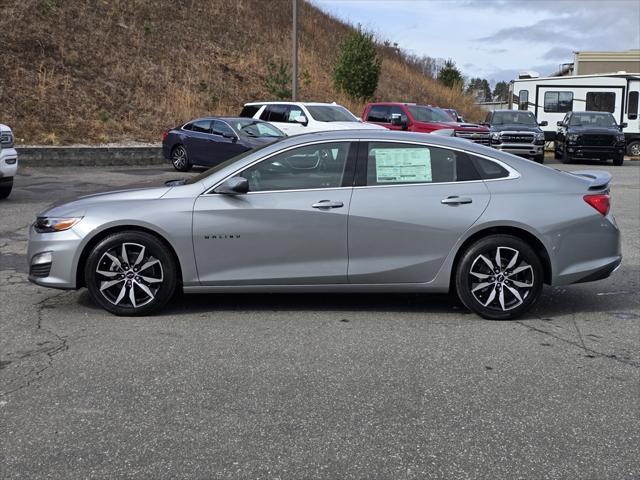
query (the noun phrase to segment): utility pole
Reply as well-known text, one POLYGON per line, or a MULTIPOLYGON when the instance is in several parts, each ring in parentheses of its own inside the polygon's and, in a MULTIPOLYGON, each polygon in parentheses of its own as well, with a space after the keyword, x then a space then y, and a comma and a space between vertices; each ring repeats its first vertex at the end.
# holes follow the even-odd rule
POLYGON ((297 0, 292 0, 293 12, 292 39, 293 45, 292 52, 293 50, 292 69, 292 100, 295 101, 297 100, 298 88, 298 23, 297 0))

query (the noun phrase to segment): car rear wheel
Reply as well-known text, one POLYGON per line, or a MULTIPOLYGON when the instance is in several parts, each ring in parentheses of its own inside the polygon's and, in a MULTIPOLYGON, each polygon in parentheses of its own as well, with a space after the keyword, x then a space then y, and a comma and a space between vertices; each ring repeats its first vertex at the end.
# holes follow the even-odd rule
POLYGON ((182 145, 178 145, 172 149, 171 160, 174 167, 177 171, 185 172, 191 169, 192 166, 187 153, 186 148, 182 145))
POLYGON ((124 316, 133 316, 150 314, 164 306, 174 294, 177 282, 177 269, 172 255, 161 241, 152 235, 143 232, 125 231, 108 236, 97 244, 90 253, 85 266, 85 282, 94 302, 113 314, 124 316))
POLYGON ((11 180, 5 181, 0 183, 0 199, 4 199, 8 197, 10 194, 12 190, 13 184, 13 178, 9 179, 11 180))
POLYGON ((539 298, 542 291, 543 281, 543 272, 540 260, 531 247, 521 239, 510 235, 491 235, 475 242, 465 250, 457 268, 455 282, 457 294, 466 307, 484 318, 496 320, 505 320, 517 318, 531 308, 539 298))

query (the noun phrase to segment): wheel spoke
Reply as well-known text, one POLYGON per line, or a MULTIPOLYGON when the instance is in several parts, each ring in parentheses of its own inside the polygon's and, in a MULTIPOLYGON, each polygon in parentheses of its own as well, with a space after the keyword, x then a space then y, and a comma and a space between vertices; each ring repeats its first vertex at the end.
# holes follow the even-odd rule
POLYGON ((514 255, 507 265, 506 269, 510 269, 514 267, 515 266, 519 256, 519 254, 518 250, 514 250, 514 255))
POLYGON ((488 274, 484 274, 471 271, 469 272, 472 276, 473 275, 479 279, 485 279, 490 277, 490 275, 488 274))
POLYGON ((134 266, 137 266, 143 261, 146 248, 143 245, 142 248, 137 258, 134 263, 134 266))
POLYGON ((491 270, 493 272, 495 267, 494 266, 490 260, 483 255, 479 255, 478 259, 479 258, 483 260, 491 270))
POLYGON ((146 262, 138 271, 138 272, 142 272, 142 271, 147 269, 156 264, 157 264, 161 263, 158 261, 160 260, 154 259, 146 262))
POLYGON ((118 305, 123 298, 124 298, 126 291, 126 283, 123 283, 123 285, 120 291, 118 296, 115 301, 114 304, 118 305))
POLYGON ((515 289, 509 286, 505 287, 509 290, 509 292, 515 296, 519 303, 517 304, 519 305, 523 303, 523 300, 519 292, 515 289))
POLYGON ((129 292, 129 298, 134 308, 137 308, 137 306, 134 289, 135 283, 132 283, 129 292))
POLYGON ((133 283, 136 285, 142 290, 152 299, 156 298, 155 297, 151 290, 145 285, 141 283, 135 282, 133 283))
POLYGON ((117 275, 121 273, 117 271, 112 271, 96 270, 96 274, 97 273, 109 278, 112 278, 117 275))
POLYGON ((529 288, 533 287, 533 284, 531 284, 514 280, 510 280, 513 285, 522 288, 529 288))
POLYGON ((504 289, 500 289, 499 298, 499 302, 501 307, 503 311, 507 309, 505 308, 504 293, 504 289))
POLYGON ((480 283, 474 287, 471 291, 474 292, 488 287, 492 285, 494 285, 494 283, 490 282, 482 282, 484 283, 480 283))
POLYGON ((501 247, 498 247, 496 250, 496 255, 495 259, 497 268, 501 269, 502 268, 501 255, 500 253, 501 247))
POLYGON ((120 269, 122 269, 122 265, 119 259, 113 255, 108 252, 106 252, 105 255, 107 257, 112 261, 114 265, 115 265, 120 269))
POLYGON ((122 279, 117 279, 115 280, 108 281, 102 282, 102 283, 100 287, 100 291, 104 291, 104 290, 116 285, 121 282, 123 282, 126 280, 122 279))
POLYGON ((154 278, 146 276, 139 276, 140 278, 141 279, 147 283, 159 283, 163 281, 163 278, 154 278))
POLYGON ((130 264, 127 253, 126 248, 127 243, 123 243, 121 247, 121 257, 125 264, 130 264))
POLYGON ((484 304, 483 306, 487 306, 495 299, 496 293, 496 289, 494 288, 491 292, 487 300, 484 304))
POLYGON ((511 277, 528 269, 532 269, 533 268, 529 265, 522 265, 514 269, 508 277, 511 277))

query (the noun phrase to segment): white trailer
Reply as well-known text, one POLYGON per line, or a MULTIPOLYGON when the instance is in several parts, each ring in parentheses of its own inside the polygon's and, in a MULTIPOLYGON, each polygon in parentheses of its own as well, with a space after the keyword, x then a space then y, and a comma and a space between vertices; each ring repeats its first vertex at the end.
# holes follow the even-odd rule
POLYGON ((628 123, 624 131, 627 143, 627 152, 632 155, 640 155, 640 126, 639 111, 640 73, 632 74, 621 73, 535 78, 524 78, 512 81, 510 85, 512 103, 509 108, 516 110, 528 110, 534 113, 538 122, 547 121, 548 125, 543 128, 546 140, 550 141, 555 139, 557 122, 562 120, 568 111, 606 111, 612 113, 619 124, 628 123))

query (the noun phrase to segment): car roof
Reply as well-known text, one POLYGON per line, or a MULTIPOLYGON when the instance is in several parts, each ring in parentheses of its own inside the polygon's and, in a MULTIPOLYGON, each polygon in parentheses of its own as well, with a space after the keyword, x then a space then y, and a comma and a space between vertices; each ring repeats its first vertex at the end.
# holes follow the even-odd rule
POLYGON ((534 113, 528 110, 522 110, 504 109, 496 109, 491 111, 494 113, 501 112, 516 112, 529 113, 533 114, 534 113))
POLYGON ((207 116, 205 117, 199 117, 191 120, 185 123, 185 124, 203 120, 213 120, 234 121, 255 121, 265 123, 269 123, 258 119, 253 119, 248 117, 226 116, 207 116))
POLYGON ((319 102, 304 102, 282 101, 266 101, 262 102, 253 102, 245 103, 244 106, 258 106, 276 104, 293 105, 316 106, 333 106, 344 107, 341 105, 334 102, 333 103, 319 102))

